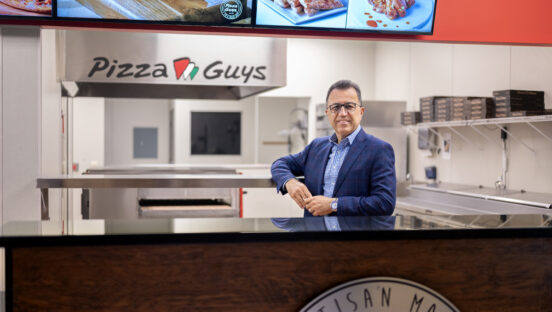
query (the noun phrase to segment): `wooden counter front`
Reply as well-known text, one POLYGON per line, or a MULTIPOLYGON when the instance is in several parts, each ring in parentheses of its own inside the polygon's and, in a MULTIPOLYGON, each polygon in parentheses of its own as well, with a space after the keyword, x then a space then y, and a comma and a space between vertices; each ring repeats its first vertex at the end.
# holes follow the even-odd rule
POLYGON ((532 230, 407 231, 326 233, 229 234, 70 237, 13 239, 6 248, 7 262, 7 304, 15 311, 297 311, 323 292, 339 284, 359 278, 383 276, 407 279, 424 285, 443 295, 462 311, 550 311, 552 300, 552 239, 547 229, 532 230))

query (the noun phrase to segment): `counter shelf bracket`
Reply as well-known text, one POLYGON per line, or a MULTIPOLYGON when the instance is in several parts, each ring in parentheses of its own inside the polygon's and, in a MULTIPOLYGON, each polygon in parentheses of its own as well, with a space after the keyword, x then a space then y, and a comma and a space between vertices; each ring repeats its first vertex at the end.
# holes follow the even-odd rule
POLYGON ((499 124, 496 125, 501 129, 501 130, 505 132, 517 142, 521 144, 527 148, 529 150, 534 153, 535 153, 535 150, 519 139, 515 136, 509 131, 506 128, 499 124))
POLYGON ((469 226, 474 226, 476 223, 481 217, 481 215, 476 216, 472 221, 471 219, 471 222, 469 224, 469 226))
MULTIPOLYGON (((431 128, 428 128, 428 130, 434 134, 440 139, 443 141, 445 141, 445 140, 442 135, 441 135, 436 131, 431 128)), ((451 141, 451 146, 453 145, 451 141)))
POLYGON ((503 148, 503 146, 498 142, 492 139, 481 131, 474 125, 470 124, 470 128, 472 129, 487 140, 489 142, 498 146, 500 149, 501 151, 503 148))
POLYGON ((463 140, 467 143, 475 147, 481 151, 485 149, 483 147, 476 144, 471 141, 463 135, 458 131, 454 129, 454 128, 450 126, 446 126, 446 128, 447 128, 451 131, 457 135, 463 140))
POLYGON ((496 227, 498 228, 502 228, 508 224, 513 218, 509 216, 505 216, 505 218, 503 222, 496 227))
POLYGON ((44 220, 49 220, 49 209, 48 205, 49 201, 48 194, 48 188, 42 188, 40 189, 41 195, 41 219, 44 220))
POLYGON ((547 215, 543 215, 542 218, 541 226, 545 226, 549 227, 552 226, 552 219, 547 215))
POLYGON ((552 143, 552 138, 551 138, 545 134, 535 126, 529 121, 524 122, 531 127, 534 130, 541 135, 550 142, 552 143))

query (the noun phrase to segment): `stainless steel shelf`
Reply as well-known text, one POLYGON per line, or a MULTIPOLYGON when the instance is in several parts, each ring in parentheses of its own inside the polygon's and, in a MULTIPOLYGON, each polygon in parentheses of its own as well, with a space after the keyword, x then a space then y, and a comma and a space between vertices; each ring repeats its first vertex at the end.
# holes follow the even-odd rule
POLYGON ((43 220, 49 220, 48 192, 50 188, 245 188, 269 188, 277 186, 271 179, 271 175, 249 175, 227 174, 209 174, 205 175, 189 174, 157 175, 146 174, 144 175, 94 175, 72 176, 38 177, 36 186, 41 189, 41 214, 43 220))
POLYGON ((409 131, 416 132, 411 128, 428 128, 431 132, 440 137, 439 133, 431 128, 447 128, 456 134, 463 140, 470 144, 476 145, 472 141, 467 138, 458 131, 453 128, 456 127, 469 127, 493 144, 497 144, 501 148, 502 148, 500 144, 485 134, 481 131, 477 129, 477 126, 495 125, 519 143, 532 152, 535 153, 535 149, 531 147, 516 136, 510 131, 505 128, 504 125, 509 124, 526 124, 536 132, 552 143, 552 137, 533 125, 533 123, 546 122, 552 122, 552 115, 541 115, 537 116, 519 117, 496 118, 473 120, 460 120, 454 121, 432 122, 419 123, 415 125, 406 126, 409 131))
POLYGON ((271 179, 270 175, 247 175, 225 174, 199 175, 193 175, 178 174, 174 175, 95 175, 73 176, 41 177, 37 178, 37 187, 42 189, 47 188, 239 188, 243 187, 256 188, 266 188, 275 187, 275 183, 271 179))
POLYGON ((538 115, 540 116, 517 117, 497 118, 470 120, 445 121, 441 122, 431 122, 419 123, 412 126, 421 127, 433 128, 444 127, 459 127, 466 126, 489 125, 507 124, 518 123, 526 123, 543 122, 552 121, 552 115, 538 115))

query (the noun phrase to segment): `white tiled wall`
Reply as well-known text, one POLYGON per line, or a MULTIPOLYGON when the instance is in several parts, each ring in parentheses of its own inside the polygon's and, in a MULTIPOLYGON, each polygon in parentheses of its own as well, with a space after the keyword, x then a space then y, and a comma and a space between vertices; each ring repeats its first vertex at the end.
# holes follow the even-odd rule
POLYGON ((434 95, 451 95, 453 88, 452 62, 453 60, 453 46, 448 44, 430 44, 414 43, 410 45, 410 68, 409 95, 407 107, 416 109, 419 105, 419 98, 434 95))
POLYGON ((503 90, 508 88, 510 84, 510 46, 474 45, 464 45, 458 44, 453 46, 452 79, 452 95, 457 96, 464 96, 468 95, 489 97, 492 96, 492 90, 503 90))
MULTIPOLYGON (((552 108, 552 47, 528 47, 456 44, 402 43, 376 43, 376 97, 380 100, 408 100, 408 110, 419 110, 419 97, 432 95, 477 96, 492 96, 492 90, 513 89, 545 90, 545 108, 552 108), (409 77, 407 83, 398 83, 405 79, 399 76, 409 77), (404 52, 408 50, 408 57, 405 61, 404 52)), ((416 135, 411 135, 410 154, 410 170, 416 180, 423 180, 424 176, 423 166, 437 165, 439 180, 446 182, 493 186, 502 169, 502 155, 499 136, 500 132, 496 126, 478 127, 478 129, 493 139, 491 143, 468 127, 458 129, 471 143, 467 142, 446 128, 439 129, 441 133, 448 132, 452 133, 452 154, 450 160, 445 160, 439 155, 428 157, 426 153, 417 150, 416 135)), ((509 188, 540 192, 552 193, 552 147, 552 143, 524 124, 508 126, 513 134, 536 152, 531 151, 510 137, 508 173, 509 188)), ((545 134, 552 137, 552 123, 535 125, 545 134)))
POLYGON ((511 75, 510 79, 512 88, 517 89, 531 90, 532 89, 545 91, 545 100, 546 108, 552 108, 552 47, 511 47, 511 75))

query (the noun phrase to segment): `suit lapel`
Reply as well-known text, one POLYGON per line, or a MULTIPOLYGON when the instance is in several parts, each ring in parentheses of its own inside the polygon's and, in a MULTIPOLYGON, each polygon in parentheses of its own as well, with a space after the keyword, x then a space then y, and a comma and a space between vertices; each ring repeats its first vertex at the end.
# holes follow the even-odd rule
POLYGON ((367 146, 364 142, 368 139, 368 135, 361 129, 350 148, 347 154, 339 171, 336 183, 333 194, 334 197, 335 195, 343 183, 350 170, 362 152, 367 146))
POLYGON ((318 152, 315 158, 315 170, 316 174, 314 184, 316 186, 317 190, 316 194, 323 195, 323 180, 325 169, 329 156, 331 149, 331 143, 327 142, 318 152))

